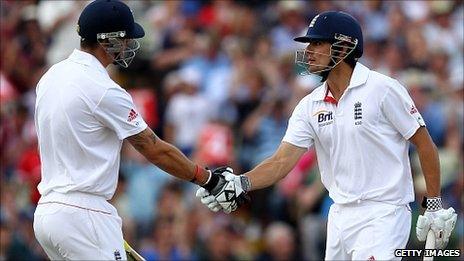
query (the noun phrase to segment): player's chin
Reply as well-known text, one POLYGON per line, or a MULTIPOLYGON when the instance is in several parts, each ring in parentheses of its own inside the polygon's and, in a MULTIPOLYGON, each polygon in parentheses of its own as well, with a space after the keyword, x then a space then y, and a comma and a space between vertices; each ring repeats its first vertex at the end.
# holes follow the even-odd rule
POLYGON ((319 72, 327 68, 326 66, 318 65, 310 65, 308 66, 308 70, 310 73, 314 73, 319 72))

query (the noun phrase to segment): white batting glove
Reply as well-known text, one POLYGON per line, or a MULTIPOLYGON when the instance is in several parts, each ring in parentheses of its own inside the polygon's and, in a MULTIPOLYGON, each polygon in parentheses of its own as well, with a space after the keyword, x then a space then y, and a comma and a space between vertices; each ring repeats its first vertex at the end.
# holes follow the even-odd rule
POLYGON ((457 219, 457 215, 453 208, 443 209, 441 203, 441 198, 432 198, 427 200, 426 205, 427 209, 424 213, 424 215, 419 215, 416 226, 416 235, 419 241, 425 241, 427 237, 428 232, 431 228, 435 235, 435 249, 441 249, 445 248, 449 241, 449 238, 454 228, 457 219))
POLYGON ((216 199, 219 203, 225 213, 230 213, 234 211, 243 204, 247 203, 250 199, 247 193, 251 186, 249 179, 243 175, 236 175, 231 171, 222 172, 227 183, 222 187, 220 191, 215 194, 216 199))
POLYGON ((222 209, 221 205, 219 203, 214 196, 209 193, 205 188, 201 187, 196 191, 196 197, 198 197, 202 203, 203 204, 207 206, 211 211, 216 212, 222 209))

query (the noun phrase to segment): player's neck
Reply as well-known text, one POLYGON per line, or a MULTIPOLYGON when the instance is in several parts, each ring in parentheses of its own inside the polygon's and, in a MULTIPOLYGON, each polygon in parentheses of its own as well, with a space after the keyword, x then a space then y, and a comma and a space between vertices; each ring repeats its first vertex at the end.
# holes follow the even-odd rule
POLYGON ((341 63, 331 70, 327 79, 327 84, 329 89, 331 93, 337 101, 339 100, 349 85, 353 71, 353 67, 352 69, 348 64, 344 63, 341 63))
POLYGON ((98 59, 105 69, 108 65, 112 63, 112 60, 102 47, 98 47, 94 48, 81 48, 82 51, 86 52, 91 54, 98 59))

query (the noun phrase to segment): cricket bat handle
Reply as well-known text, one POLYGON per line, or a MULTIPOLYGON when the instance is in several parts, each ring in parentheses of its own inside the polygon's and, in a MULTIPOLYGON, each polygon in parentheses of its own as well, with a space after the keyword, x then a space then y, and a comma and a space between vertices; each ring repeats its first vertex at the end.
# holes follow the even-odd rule
POLYGON ((126 252, 127 256, 127 260, 142 261, 146 261, 145 258, 144 258, 138 253, 124 240, 124 248, 126 252))
MULTIPOLYGON (((431 230, 429 230, 427 236, 425 244, 425 249, 435 249, 435 235, 433 231, 431 230)), ((429 261, 433 260, 433 256, 424 256, 423 260, 425 261, 429 261)))

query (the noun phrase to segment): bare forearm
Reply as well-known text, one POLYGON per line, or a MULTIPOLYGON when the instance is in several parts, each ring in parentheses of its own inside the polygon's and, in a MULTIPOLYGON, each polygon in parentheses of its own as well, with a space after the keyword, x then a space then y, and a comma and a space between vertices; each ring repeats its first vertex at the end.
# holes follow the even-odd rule
POLYGON ((434 197, 440 195, 440 170, 438 153, 436 148, 432 143, 432 149, 425 147, 417 147, 417 149, 423 174, 425 179, 427 191, 427 197, 434 197))
POLYGON ((153 153, 147 155, 147 159, 154 164, 166 172, 178 178, 185 180, 191 180, 196 168, 195 164, 191 161, 182 153, 176 148, 170 144, 159 139, 157 146, 163 147, 158 149, 153 153))
POLYGON ((252 170, 244 174, 250 179, 251 185, 251 189, 249 190, 254 190, 264 188, 273 185, 287 175, 290 170, 286 167, 286 163, 282 160, 275 159, 272 157, 267 159, 261 163, 252 170))
POLYGON ((143 155, 152 163, 168 173, 178 178, 188 181, 194 180, 195 183, 202 185, 206 183, 209 177, 209 173, 204 169, 199 167, 191 161, 180 151, 175 147, 168 143, 160 139, 153 133, 151 129, 148 128, 141 133, 128 138, 129 142, 143 155))
POLYGON ((427 192, 427 197, 434 197, 440 195, 440 172, 439 159, 437 149, 430 136, 426 128, 427 127, 420 127, 416 132, 410 139, 410 140, 416 147, 418 153, 421 166, 423 174, 425 179, 427 192))
POLYGON ((279 147, 275 154, 261 163, 251 171, 244 174, 250 179, 251 185, 251 190, 260 189, 274 184, 286 176, 293 168, 304 153, 307 149, 300 148, 290 144, 283 142, 279 147))

